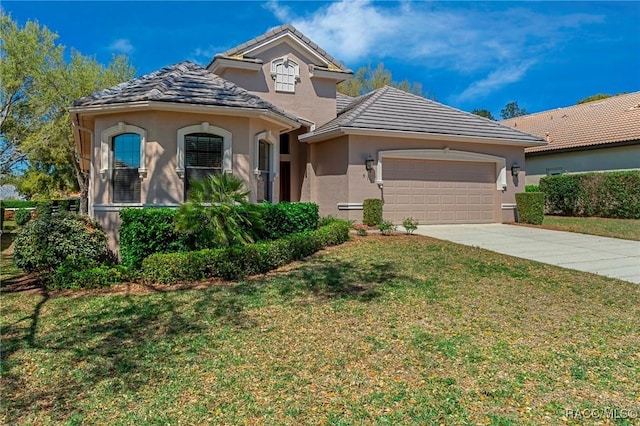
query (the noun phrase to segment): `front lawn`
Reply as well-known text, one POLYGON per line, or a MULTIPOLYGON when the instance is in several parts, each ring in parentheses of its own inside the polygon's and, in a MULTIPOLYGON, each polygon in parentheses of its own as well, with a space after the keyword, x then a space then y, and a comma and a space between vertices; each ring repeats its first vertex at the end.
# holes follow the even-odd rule
MULTIPOLYGON (((366 236, 320 253, 309 260, 268 275, 229 285, 218 283, 199 290, 162 291, 134 285, 118 287, 119 294, 82 293, 73 297, 53 294, 2 294, 2 423, 7 424, 423 424, 562 424, 566 409, 640 409, 640 287, 629 283, 531 262, 420 236, 366 236)), ((579 419, 567 424, 594 424, 601 419, 579 419)), ((631 424, 636 420, 622 419, 619 424, 631 424)))
POLYGON ((553 216, 545 216, 542 228, 573 232, 596 235, 600 236, 640 241, 640 220, 636 219, 617 219, 593 217, 575 217, 553 216))

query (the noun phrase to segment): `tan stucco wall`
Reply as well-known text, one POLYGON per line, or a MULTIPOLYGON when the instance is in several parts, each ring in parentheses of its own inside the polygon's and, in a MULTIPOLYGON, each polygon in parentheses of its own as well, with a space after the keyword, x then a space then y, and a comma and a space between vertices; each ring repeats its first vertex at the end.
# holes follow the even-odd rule
POLYGON ((297 116, 315 123, 317 127, 336 117, 336 81, 328 79, 311 78, 308 65, 314 62, 302 52, 283 42, 255 55, 256 59, 261 59, 264 63, 260 71, 253 71, 233 69, 227 69, 220 72, 220 76, 239 85, 252 93, 297 116), (299 65, 300 82, 296 83, 295 93, 275 92, 275 80, 270 76, 272 60, 285 56, 286 54, 299 65))
MULTIPOLYGON (((269 130, 276 142, 273 149, 274 155, 278 155, 278 140, 280 128, 273 124, 258 118, 234 117, 204 114, 158 111, 148 111, 123 114, 114 114, 96 117, 94 130, 95 134, 92 152, 93 166, 91 174, 92 184, 90 199, 90 210, 110 235, 112 249, 117 247, 115 235, 120 222, 111 202, 110 183, 109 178, 102 178, 99 173, 101 166, 101 135, 103 131, 122 122, 140 127, 146 130, 146 143, 145 147, 147 175, 142 181, 141 205, 174 206, 184 202, 184 182, 176 171, 177 132, 180 128, 207 122, 212 126, 220 127, 232 133, 232 164, 233 174, 240 176, 251 191, 250 201, 255 201, 257 179, 253 172, 256 134, 269 130)), ((279 182, 277 176, 272 183, 273 200, 279 200, 279 182)))
POLYGON ((514 181, 509 169, 513 163, 518 163, 524 171, 524 149, 520 147, 474 143, 463 143, 370 136, 349 135, 330 141, 310 144, 312 155, 312 168, 310 200, 320 203, 322 215, 330 214, 355 220, 362 220, 362 210, 338 210, 337 203, 357 204, 368 198, 380 198, 384 196, 384 187, 382 191, 375 182, 375 170, 368 173, 365 167, 365 160, 369 154, 377 159, 378 151, 397 149, 442 149, 446 147, 452 150, 467 151, 506 158, 507 178, 507 188, 505 192, 496 190, 499 199, 497 217, 502 217, 503 222, 514 221, 514 212, 512 207, 501 208, 502 204, 511 205, 515 203, 515 193, 524 191, 524 181, 525 173, 521 172, 518 179, 514 181), (326 169, 317 165, 331 158, 331 172, 318 172, 326 169), (345 149, 348 149, 347 161, 340 161, 345 149), (346 168, 346 179, 337 175, 346 168))
POLYGON ((608 171, 640 169, 640 143, 633 145, 558 153, 552 153, 541 155, 528 155, 526 160, 527 174, 526 184, 531 185, 538 185, 540 178, 548 174, 547 169, 560 169, 565 173, 576 173, 600 171, 608 171))

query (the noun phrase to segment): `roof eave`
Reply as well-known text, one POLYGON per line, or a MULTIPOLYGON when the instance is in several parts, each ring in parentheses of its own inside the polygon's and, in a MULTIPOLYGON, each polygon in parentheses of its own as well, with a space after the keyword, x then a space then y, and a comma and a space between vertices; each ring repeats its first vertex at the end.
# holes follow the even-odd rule
POLYGON ((640 144, 640 139, 629 139, 631 140, 609 141, 585 145, 554 147, 551 145, 542 149, 537 149, 533 151, 525 151, 526 156, 546 155, 564 153, 568 152, 583 151, 626 146, 640 144))
POLYGON ((262 69, 263 63, 261 60, 252 60, 240 59, 225 57, 217 55, 210 63, 206 69, 216 74, 230 68, 231 69, 236 69, 247 70, 256 72, 262 69))
POLYGON ((337 136, 344 135, 384 136, 391 137, 412 139, 435 140, 457 142, 467 142, 506 145, 513 145, 525 147, 542 146, 547 145, 545 140, 534 141, 506 138, 493 138, 476 136, 458 135, 452 135, 437 133, 414 132, 408 131, 380 129, 372 129, 349 127, 340 127, 336 129, 325 133, 314 134, 308 133, 300 136, 299 139, 304 142, 310 143, 323 141, 337 136))
POLYGON ((302 124, 294 119, 282 115, 270 110, 262 108, 251 108, 193 104, 155 101, 136 101, 138 102, 121 103, 72 107, 69 111, 80 115, 103 115, 121 112, 128 112, 140 110, 176 111, 185 112, 197 112, 209 114, 249 117, 260 117, 275 124, 284 125, 290 130, 298 129, 302 124))

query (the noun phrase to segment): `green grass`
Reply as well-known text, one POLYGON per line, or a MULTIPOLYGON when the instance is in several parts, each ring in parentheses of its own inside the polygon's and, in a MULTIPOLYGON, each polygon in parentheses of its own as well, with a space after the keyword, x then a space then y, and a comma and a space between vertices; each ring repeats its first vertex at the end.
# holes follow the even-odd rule
POLYGON ((616 219, 592 217, 574 217, 552 216, 545 216, 543 224, 539 227, 550 229, 581 233, 623 239, 640 241, 640 220, 636 219, 616 219))
POLYGON ((24 274, 23 271, 16 267, 13 261, 13 249, 12 244, 15 234, 6 232, 3 232, 0 236, 0 285, 12 279, 20 276, 24 274))
MULTIPOLYGON (((474 248, 415 236, 368 237, 326 251, 291 269, 229 285, 213 285, 204 289, 135 294, 123 286, 121 294, 87 293, 73 297, 50 294, 2 294, 2 408, 4 424, 330 424, 337 425, 360 424, 564 424, 565 409, 605 408, 640 409, 640 333, 640 287, 629 283, 504 256, 474 248)), ((596 420, 583 419, 566 424, 596 424, 596 420)))

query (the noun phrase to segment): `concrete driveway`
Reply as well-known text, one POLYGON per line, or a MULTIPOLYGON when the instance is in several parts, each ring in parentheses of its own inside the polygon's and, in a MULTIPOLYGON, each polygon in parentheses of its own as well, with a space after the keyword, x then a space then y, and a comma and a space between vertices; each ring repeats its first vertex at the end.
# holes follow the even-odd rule
POLYGON ((571 269, 588 272, 640 284, 640 242, 566 232, 503 224, 484 224, 480 225, 420 225, 415 233, 470 246, 474 246, 496 252, 571 269))

